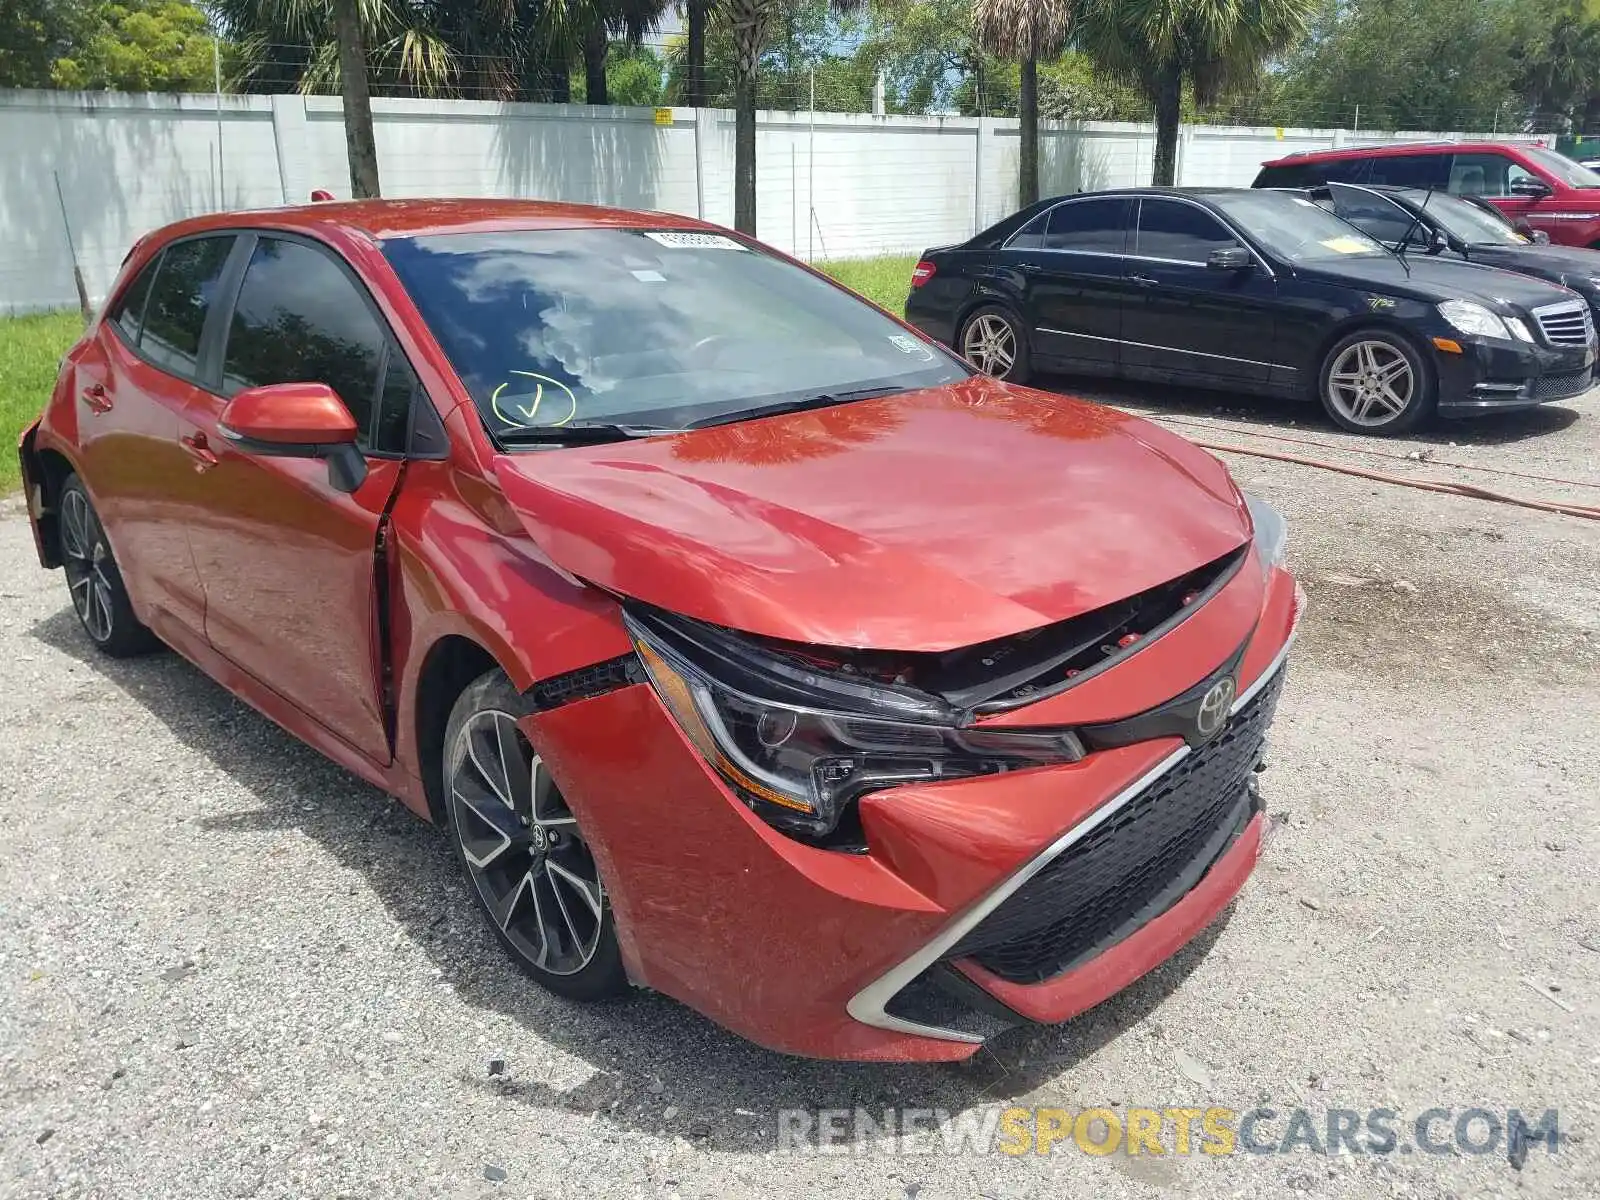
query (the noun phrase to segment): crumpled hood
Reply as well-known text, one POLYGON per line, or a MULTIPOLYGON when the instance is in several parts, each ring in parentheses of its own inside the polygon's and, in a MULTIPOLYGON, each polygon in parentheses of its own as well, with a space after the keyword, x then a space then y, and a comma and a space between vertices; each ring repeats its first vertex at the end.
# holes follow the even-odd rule
POLYGON ((940 388, 639 441, 504 454, 494 461, 498 481, 539 548, 560 568, 624 596, 731 628, 813 644, 918 651, 947 650, 1057 622, 1173 579, 1234 549, 1249 537, 1248 516, 1219 461, 1165 430, 1115 410, 976 378, 940 388))

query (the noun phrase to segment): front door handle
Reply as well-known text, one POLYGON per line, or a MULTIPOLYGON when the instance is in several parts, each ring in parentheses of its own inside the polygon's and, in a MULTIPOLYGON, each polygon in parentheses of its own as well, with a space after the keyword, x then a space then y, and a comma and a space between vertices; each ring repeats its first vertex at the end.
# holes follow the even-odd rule
POLYGON ((180 440, 185 449, 195 461, 195 471, 203 472, 215 466, 219 461, 218 457, 210 450, 206 436, 202 431, 191 435, 185 435, 180 440))
POLYGON ((1152 277, 1137 274, 1129 276, 1130 281, 1142 287, 1148 287, 1157 286, 1159 281, 1152 277))
POLYGON ((1037 274, 1042 271, 1042 267, 1037 264, 1031 263, 1021 263, 1017 265, 1017 271, 1027 274, 1037 274))
POLYGON ((113 406, 113 402, 103 385, 96 383, 85 387, 81 394, 82 398, 91 411, 98 414, 109 412, 113 406))

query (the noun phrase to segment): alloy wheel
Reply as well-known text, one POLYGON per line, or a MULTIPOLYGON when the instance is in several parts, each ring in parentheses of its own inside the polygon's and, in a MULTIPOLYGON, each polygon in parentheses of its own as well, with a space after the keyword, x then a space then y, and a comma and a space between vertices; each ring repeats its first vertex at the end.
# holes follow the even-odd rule
POLYGON ((1017 349, 1014 329, 1004 317, 994 312, 988 312, 980 315, 969 323, 962 337, 962 354, 976 368, 986 374, 999 379, 1005 379, 1014 367, 1017 349))
POLYGON ((554 975, 574 975, 588 965, 597 952, 604 926, 605 896, 594 859, 558 789, 509 712, 489 710, 474 713, 463 725, 452 748, 450 782, 455 831, 473 883, 489 913, 509 941, 535 969, 554 975))
POLYGON ((113 594, 111 582, 106 572, 110 554, 84 494, 75 488, 64 493, 61 509, 63 564, 75 610, 86 631, 96 643, 105 643, 111 638, 113 630, 113 594))
POLYGON ((1365 340, 1351 344, 1340 353, 1329 369, 1327 389, 1330 403, 1352 424, 1367 427, 1383 426, 1399 418, 1412 403, 1417 383, 1415 372, 1408 358, 1388 341, 1365 340))

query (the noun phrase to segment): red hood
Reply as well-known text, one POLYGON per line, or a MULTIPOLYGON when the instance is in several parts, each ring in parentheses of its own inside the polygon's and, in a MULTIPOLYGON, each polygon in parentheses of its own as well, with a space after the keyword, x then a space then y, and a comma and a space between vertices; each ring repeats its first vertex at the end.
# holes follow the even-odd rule
POLYGON ((672 611, 757 634, 824 645, 934 651, 968 645, 1066 619, 1167 581, 1226 553, 1249 537, 1248 517, 1222 464, 1157 426, 1119 411, 979 379, 946 387, 645 440, 498 456, 496 476, 536 543, 559 567, 605 588, 672 611))

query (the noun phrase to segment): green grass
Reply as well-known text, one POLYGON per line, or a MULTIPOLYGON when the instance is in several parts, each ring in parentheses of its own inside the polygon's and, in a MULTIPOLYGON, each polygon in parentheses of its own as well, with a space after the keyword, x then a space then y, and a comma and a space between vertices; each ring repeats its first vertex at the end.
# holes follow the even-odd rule
POLYGON ((851 289, 894 314, 902 314, 910 286, 911 272, 918 260, 916 256, 892 256, 869 259, 826 262, 815 264, 818 268, 851 289))
POLYGON ((68 311, 0 319, 0 438, 0 494, 9 493, 19 485, 19 468, 15 447, 22 428, 40 414, 54 384, 61 357, 84 330, 80 314, 68 311))

